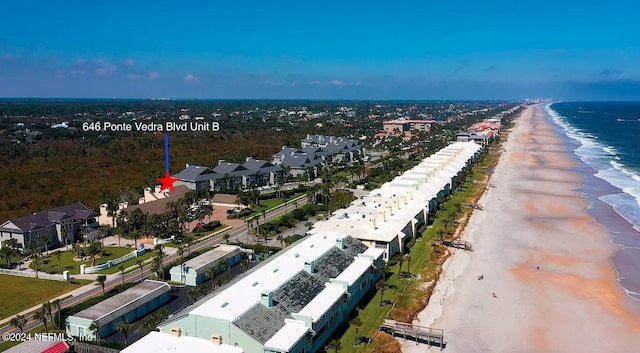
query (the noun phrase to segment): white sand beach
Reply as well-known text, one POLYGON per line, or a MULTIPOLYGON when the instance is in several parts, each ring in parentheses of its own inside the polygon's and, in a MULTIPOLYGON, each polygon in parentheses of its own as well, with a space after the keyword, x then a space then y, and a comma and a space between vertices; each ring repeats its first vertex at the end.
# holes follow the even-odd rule
MULTIPOLYGON (((444 352, 458 353, 471 352, 581 352, 640 352, 640 304, 626 297, 616 282, 616 274, 610 264, 610 258, 615 248, 605 230, 586 214, 587 200, 574 189, 582 186, 582 176, 569 170, 575 165, 566 147, 546 118, 543 105, 530 107, 522 114, 504 147, 505 151, 492 177, 493 188, 489 188, 480 201, 483 210, 474 212, 463 234, 463 238, 473 243, 474 252, 457 251, 444 265, 445 270, 426 309, 420 315, 416 324, 444 329, 447 343, 444 352)), ((439 348, 400 339, 404 352, 440 352, 439 348)))

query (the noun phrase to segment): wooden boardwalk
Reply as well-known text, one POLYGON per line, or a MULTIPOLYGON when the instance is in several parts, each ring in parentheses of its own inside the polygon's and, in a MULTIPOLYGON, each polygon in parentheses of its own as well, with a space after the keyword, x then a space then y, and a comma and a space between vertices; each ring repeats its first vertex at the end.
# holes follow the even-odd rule
POLYGON ((446 246, 462 249, 469 251, 473 251, 473 249, 472 244, 466 241, 462 240, 436 240, 436 242, 440 243, 446 246))
POLYGON ((400 322, 393 320, 385 319, 383 324, 378 329, 397 337, 402 337, 406 340, 407 339, 415 340, 416 344, 425 343, 431 345, 438 345, 443 350, 445 345, 444 336, 444 330, 400 322))

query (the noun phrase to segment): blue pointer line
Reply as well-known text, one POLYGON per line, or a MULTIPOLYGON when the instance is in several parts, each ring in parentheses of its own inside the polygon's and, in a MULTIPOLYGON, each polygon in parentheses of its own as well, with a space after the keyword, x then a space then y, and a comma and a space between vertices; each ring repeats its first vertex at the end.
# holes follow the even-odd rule
POLYGON ((165 135, 165 167, 166 173, 169 173, 169 146, 168 135, 165 135))

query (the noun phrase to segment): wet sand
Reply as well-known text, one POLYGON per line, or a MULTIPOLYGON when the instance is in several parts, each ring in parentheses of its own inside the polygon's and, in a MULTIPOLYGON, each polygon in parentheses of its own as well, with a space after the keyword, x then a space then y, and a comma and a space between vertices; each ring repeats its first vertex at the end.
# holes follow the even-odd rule
MULTIPOLYGON (((458 250, 444 265, 445 270, 426 309, 421 313, 416 324, 445 329, 446 352, 637 352, 640 345, 640 304, 628 298, 617 285, 615 272, 610 261, 616 248, 606 230, 587 214, 588 201, 576 189, 583 187, 584 177, 572 170, 576 165, 563 139, 559 136, 545 114, 543 105, 529 108, 522 114, 504 147, 505 151, 491 179, 496 188, 489 188, 480 201, 484 211, 475 211, 463 235, 475 248, 471 253, 458 250), (478 280, 478 275, 484 275, 484 280, 478 280)), ((431 347, 400 339, 404 352, 440 351, 440 347, 431 347)))

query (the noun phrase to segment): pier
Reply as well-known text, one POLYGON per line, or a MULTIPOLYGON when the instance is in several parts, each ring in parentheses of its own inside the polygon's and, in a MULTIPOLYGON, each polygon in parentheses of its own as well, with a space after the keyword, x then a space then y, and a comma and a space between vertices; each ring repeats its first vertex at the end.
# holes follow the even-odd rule
POLYGON ((416 344, 423 343, 431 345, 436 345, 443 349, 446 343, 444 340, 444 330, 438 329, 406 323, 398 322, 394 320, 385 319, 383 324, 379 328, 380 331, 386 332, 396 337, 403 337, 405 340, 408 339, 416 341, 416 344))

